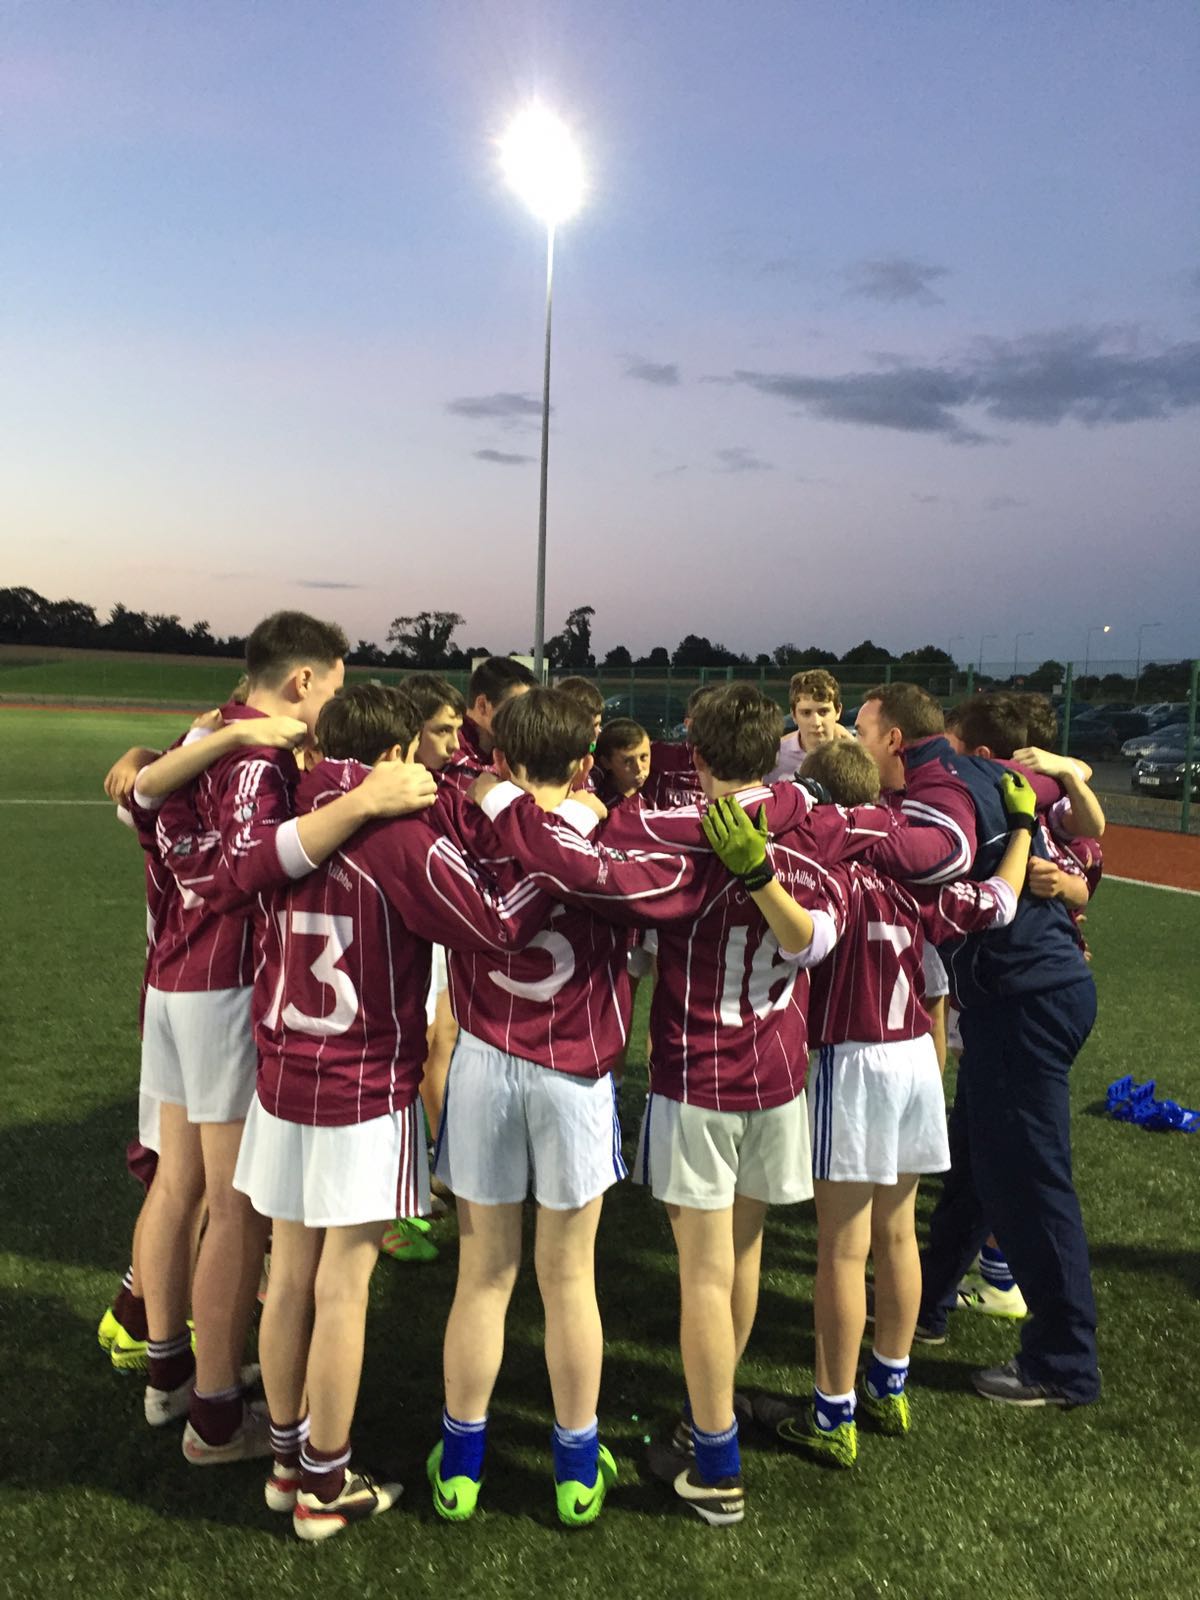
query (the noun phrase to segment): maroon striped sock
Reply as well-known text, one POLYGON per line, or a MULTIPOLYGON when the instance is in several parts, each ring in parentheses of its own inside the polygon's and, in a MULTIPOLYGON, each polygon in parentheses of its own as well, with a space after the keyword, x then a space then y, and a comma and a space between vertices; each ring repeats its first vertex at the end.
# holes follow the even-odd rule
POLYGON ((148 1381, 150 1386, 162 1390, 171 1390, 180 1387, 194 1374, 195 1362, 187 1328, 180 1333, 162 1341, 148 1340, 148 1381))
POLYGON ((242 1424, 245 1406, 243 1391, 239 1385, 226 1390, 203 1395, 193 1390, 189 1411, 189 1423, 205 1443, 214 1446, 228 1444, 242 1424))
POLYGON ((148 1337, 148 1331, 145 1302, 142 1298, 135 1296, 129 1288, 123 1286, 116 1297, 113 1308, 114 1314, 129 1337, 134 1340, 145 1341, 148 1337))
POLYGON ((306 1417, 291 1423, 279 1424, 271 1417, 269 1424, 271 1444, 275 1462, 279 1465, 294 1469, 299 1468, 301 1448, 308 1435, 308 1419, 306 1417))
POLYGON ((346 1444, 338 1450, 326 1452, 315 1449, 308 1440, 302 1445, 300 1453, 301 1483, 301 1492, 314 1495, 327 1504, 337 1498, 345 1484, 346 1470, 351 1454, 350 1443, 348 1439, 346 1444))

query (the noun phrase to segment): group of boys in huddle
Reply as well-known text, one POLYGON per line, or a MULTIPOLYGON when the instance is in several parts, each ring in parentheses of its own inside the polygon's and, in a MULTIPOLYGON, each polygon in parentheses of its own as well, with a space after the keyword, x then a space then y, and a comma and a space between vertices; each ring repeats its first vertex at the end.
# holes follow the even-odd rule
POLYGON ((709 1525, 734 1524, 747 1513, 738 1432, 750 1422, 836 1466, 855 1462, 858 1416, 894 1437, 912 1425, 906 1382, 913 1337, 937 1343, 980 1253, 990 1289, 1029 1302, 1019 1355, 973 1380, 985 1398, 1019 1404, 1082 1404, 1097 1397, 1095 1322, 1083 1225, 1071 1180, 1066 1074, 1095 1017, 1095 992, 1075 920, 1098 868, 1103 817, 1078 765, 1046 753, 1054 737, 1036 697, 979 696, 959 708, 949 737, 940 703, 913 684, 883 684, 867 693, 851 737, 828 674, 799 674, 791 686, 796 735, 756 684, 722 682, 692 695, 685 744, 654 744, 630 718, 602 723, 603 701, 584 679, 542 688, 518 661, 491 657, 473 673, 466 702, 436 674, 345 686, 342 630, 297 612, 279 612, 250 634, 244 695, 200 720, 168 752, 129 751, 105 781, 144 845, 150 935, 143 1009, 142 1142, 158 1152, 125 1285, 100 1329, 117 1365, 146 1364, 145 1419, 153 1427, 184 1417, 183 1456, 197 1466, 269 1456, 264 1498, 306 1539, 325 1539, 394 1505, 402 1490, 350 1464, 370 1279, 385 1232, 411 1240, 430 1210, 427 1118, 437 1182, 458 1208, 458 1282, 445 1333, 443 1426, 426 1465, 435 1511, 449 1522, 472 1516, 483 1484, 488 1418, 530 1197, 552 1403, 555 1507, 567 1526, 594 1522, 618 1471, 597 1430, 603 1344, 593 1265, 604 1192, 626 1175, 617 1097, 637 976, 651 973, 649 1085, 632 1176, 666 1206, 679 1258, 683 1408, 650 1446, 648 1468, 709 1525), (754 1323, 766 1212, 816 1196, 815 1387, 803 1400, 734 1390, 754 1323), (941 1081, 946 993, 957 1010, 963 1056, 948 1131, 941 1081), (921 1260, 914 1207, 920 1175, 949 1170, 921 1260), (271 1261, 258 1337, 261 1374, 241 1365, 269 1234, 271 1261), (874 1345, 858 1388, 859 1351, 870 1311, 874 1345))

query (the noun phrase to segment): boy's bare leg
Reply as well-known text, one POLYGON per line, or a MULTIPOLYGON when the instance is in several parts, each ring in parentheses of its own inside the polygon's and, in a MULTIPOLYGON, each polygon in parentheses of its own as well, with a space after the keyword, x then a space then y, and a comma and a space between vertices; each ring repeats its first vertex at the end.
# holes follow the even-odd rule
POLYGON ((306 1380, 313 1325, 315 1284, 324 1238, 323 1230, 306 1228, 301 1222, 273 1221, 272 1267, 260 1325, 258 1342, 264 1388, 271 1416, 280 1424, 290 1423, 304 1416, 306 1380))
POLYGON ((681 1354, 694 1425, 704 1433, 722 1433, 731 1426, 737 1349, 732 1302, 735 1276, 733 1207, 709 1211, 668 1204, 667 1211, 673 1229, 679 1261, 681 1313, 680 1326, 681 1354))
POLYGON ((733 1210, 734 1276, 732 1301, 736 1362, 740 1363, 754 1325, 758 1302, 763 1232, 768 1207, 766 1203, 740 1195, 735 1195, 733 1210))
POLYGON ((557 1422, 566 1429, 586 1428, 597 1414, 603 1352, 603 1335, 595 1288, 594 1260, 595 1240, 602 1207, 602 1196, 580 1208, 563 1212, 539 1207, 536 1227, 535 1264, 545 1315, 545 1354, 557 1422))
POLYGON ((871 1238, 875 1285, 875 1319, 874 1348, 882 1356, 897 1360, 906 1359, 910 1353, 920 1306, 922 1279, 915 1224, 915 1203, 919 1179, 914 1175, 901 1175, 896 1185, 876 1187, 872 1211, 871 1238))
POLYGON ((140 1218, 136 1258, 146 1301, 149 1338, 165 1342, 186 1327, 192 1275, 191 1237, 195 1214, 204 1194, 205 1180, 199 1128, 188 1122, 185 1107, 164 1102, 161 1111, 161 1146, 157 1170, 140 1218))
POLYGON ((850 1183, 816 1180, 814 1186, 818 1226, 818 1263, 814 1287, 815 1385, 824 1395, 848 1395, 854 1388, 861 1343, 866 1323, 865 1267, 871 1242, 871 1209, 875 1186, 868 1183, 850 1183))
POLYGON ((519 1203, 494 1206, 479 1205, 459 1197, 457 1211, 459 1227, 459 1264, 455 1296, 447 1323, 444 1342, 445 1409, 453 1417, 472 1421, 485 1417, 503 1356, 505 1318, 521 1260, 522 1207, 519 1203))
POLYGON ((315 1308, 307 1370, 311 1447, 320 1452, 335 1452, 349 1439, 361 1378, 369 1282, 378 1254, 382 1222, 326 1229, 315 1278, 315 1308))
POLYGON ((451 1010, 448 990, 441 990, 437 997, 435 1018, 427 1033, 427 1052, 420 1089, 420 1095, 432 1138, 437 1139, 444 1105, 446 1082, 458 1033, 458 1025, 451 1010))
POLYGON ((258 1289, 269 1222, 255 1212, 248 1197, 233 1188, 232 1183, 244 1123, 238 1122, 200 1124, 209 1220, 199 1247, 192 1292, 193 1314, 196 1326, 196 1389, 201 1394, 219 1393, 238 1385, 248 1329, 258 1289))

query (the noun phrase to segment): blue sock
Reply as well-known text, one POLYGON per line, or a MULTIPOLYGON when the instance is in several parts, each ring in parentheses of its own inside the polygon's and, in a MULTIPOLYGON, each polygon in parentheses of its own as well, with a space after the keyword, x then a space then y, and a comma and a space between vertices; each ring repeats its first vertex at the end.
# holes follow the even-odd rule
POLYGON ((900 1395, 904 1390, 909 1368, 909 1360, 883 1357, 873 1349, 871 1362, 866 1373, 866 1385, 868 1393, 875 1399, 881 1399, 891 1395, 900 1395))
POLYGON ((818 1388, 814 1387, 813 1396, 813 1415, 816 1426, 820 1431, 831 1432, 843 1423, 855 1421, 856 1397, 853 1391, 847 1394, 834 1396, 826 1395, 818 1388))
POLYGON ((693 1422, 692 1433, 695 1448, 697 1472, 703 1481, 712 1485, 722 1479, 736 1477, 740 1474, 740 1453, 738 1439, 738 1425, 735 1417, 728 1429, 720 1433, 708 1433, 701 1430, 693 1422))
POLYGON ((486 1443, 487 1417, 477 1421, 461 1421, 452 1417, 444 1409, 442 1422, 443 1454, 439 1471, 443 1483, 457 1476, 466 1476, 478 1482, 481 1478, 486 1443))
POLYGON ((998 1290, 1006 1291, 1015 1287, 1015 1282, 1003 1252, 999 1249, 984 1244, 980 1252, 980 1274, 987 1283, 998 1290))
POLYGON ((552 1434, 555 1483, 577 1481, 589 1489, 595 1485, 598 1469, 598 1423, 595 1416, 588 1425, 579 1429, 566 1429, 556 1422, 552 1434))

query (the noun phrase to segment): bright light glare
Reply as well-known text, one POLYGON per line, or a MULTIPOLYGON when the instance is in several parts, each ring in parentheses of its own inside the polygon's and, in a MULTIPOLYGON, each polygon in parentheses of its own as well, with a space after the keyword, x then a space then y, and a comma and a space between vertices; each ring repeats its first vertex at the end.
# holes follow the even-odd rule
POLYGON ((1111 625, 1103 625, 1103 632, 1107 633, 1111 631, 1111 625))
POLYGON ((584 192, 584 174, 579 152, 569 131, 559 118, 545 108, 535 104, 516 116, 501 142, 500 155, 502 169, 509 185, 547 226, 553 227, 576 213, 582 203, 584 192))

